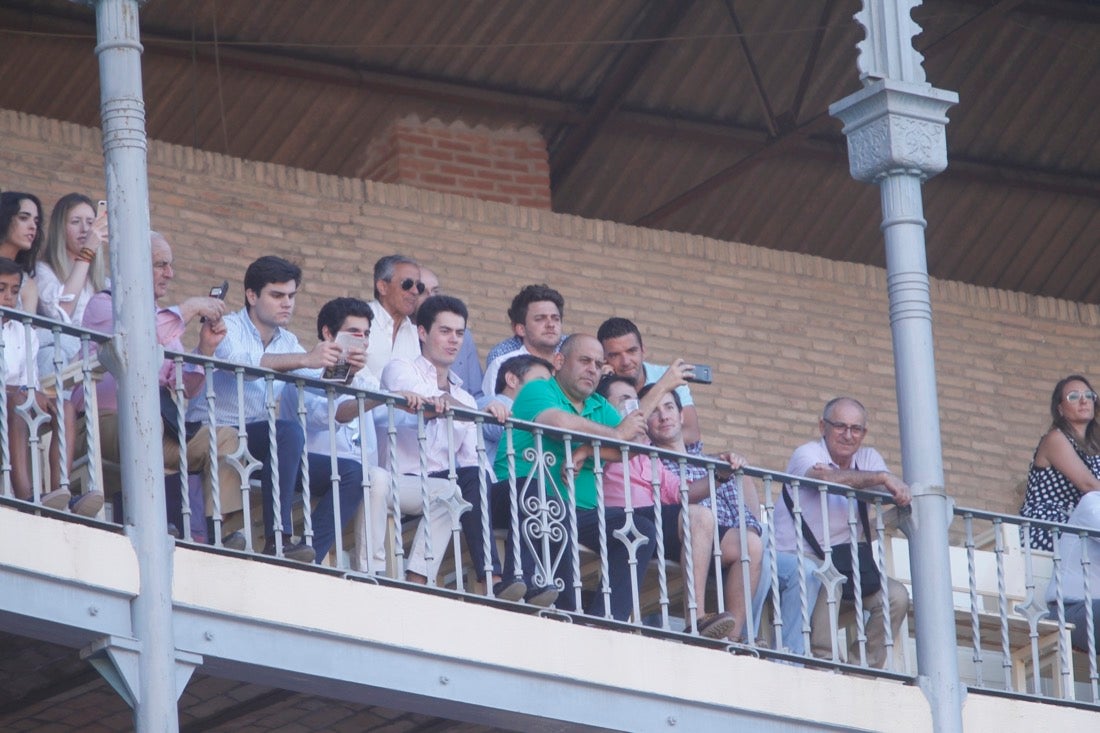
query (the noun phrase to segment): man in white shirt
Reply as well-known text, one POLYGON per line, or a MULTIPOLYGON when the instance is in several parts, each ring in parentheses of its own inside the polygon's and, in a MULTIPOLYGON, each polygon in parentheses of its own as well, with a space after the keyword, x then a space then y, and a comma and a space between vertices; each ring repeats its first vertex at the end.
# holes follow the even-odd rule
POLYGON ((499 368, 507 359, 524 354, 532 355, 552 363, 562 340, 562 324, 564 313, 564 298, 559 292, 544 284, 535 284, 523 287, 514 298, 508 311, 515 333, 521 340, 521 345, 514 350, 502 354, 489 363, 482 381, 483 399, 494 397, 499 368))
MULTIPOLYGON (((382 452, 391 471, 400 475, 417 475, 417 487, 424 469, 435 486, 443 479, 449 485, 452 449, 458 491, 473 509, 459 516, 473 566, 481 582, 491 575, 493 596, 516 601, 524 596, 527 585, 517 580, 502 581, 495 543, 483 533, 481 488, 488 492, 492 482, 479 468, 477 452, 477 425, 471 421, 447 420, 444 414, 451 407, 477 408, 474 398, 461 386, 461 380, 449 370, 459 351, 466 327, 468 313, 465 305, 456 298, 441 295, 428 298, 417 311, 417 327, 422 354, 412 360, 396 358, 385 367, 381 381, 383 389, 392 392, 410 392, 420 396, 431 409, 424 414, 424 440, 420 441, 418 433, 419 416, 395 413, 396 438, 395 463, 389 465, 388 450, 382 452), (489 559, 484 555, 486 538, 489 545, 489 559)), ((436 521, 433 517, 431 564, 423 572, 414 570, 414 559, 421 566, 419 555, 425 552, 423 531, 419 531, 410 558, 409 580, 423 582, 436 575, 448 536, 435 531, 436 521)), ((455 487, 450 486, 450 499, 455 499, 455 487)), ((484 526, 493 526, 490 517, 484 526)))
POLYGON ((419 296, 425 292, 425 285, 421 278, 421 270, 415 260, 395 253, 381 258, 374 265, 374 300, 369 304, 373 312, 372 326, 367 348, 367 368, 380 380, 385 365, 394 358, 415 359, 420 353, 420 345, 416 328, 411 318, 417 309, 419 296))
MULTIPOLYGON (((881 455, 873 448, 861 446, 867 431, 866 411, 861 403, 851 397, 837 397, 826 404, 819 422, 821 439, 804 444, 794 451, 786 470, 788 474, 850 486, 856 489, 886 489, 900 507, 910 503, 910 489, 902 479, 889 472, 881 455)), ((847 497, 830 494, 827 500, 828 514, 823 520, 818 488, 811 485, 799 485, 797 506, 806 525, 822 548, 849 543, 848 502, 847 497)), ((881 590, 863 597, 863 609, 869 615, 865 625, 868 666, 880 668, 886 667, 885 628, 881 590)), ((832 658, 831 626, 826 591, 823 587, 816 597, 811 622, 811 652, 818 658, 832 658)), ((776 501, 774 517, 776 552, 809 555, 814 554, 806 544, 799 546, 794 518, 785 501, 776 501)), ((883 576, 882 583, 888 590, 891 630, 896 640, 908 609, 908 594, 903 584, 883 576)), ((854 615, 854 601, 839 601, 838 628, 854 615)), ((793 594, 784 594, 783 602, 800 603, 797 588, 780 580, 781 587, 794 587, 793 594)), ((794 490, 784 487, 794 505, 794 490)), ((858 663, 858 656, 849 656, 851 663, 858 663)))

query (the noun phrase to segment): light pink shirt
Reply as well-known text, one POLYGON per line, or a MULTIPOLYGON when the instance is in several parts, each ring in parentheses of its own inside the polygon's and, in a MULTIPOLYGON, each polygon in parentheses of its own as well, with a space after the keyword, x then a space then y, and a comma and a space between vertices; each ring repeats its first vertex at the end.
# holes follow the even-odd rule
MULTIPOLYGON (((653 505, 653 460, 647 455, 633 455, 629 461, 629 468, 632 506, 636 508, 653 505)), ((603 483, 605 506, 612 507, 625 507, 623 465, 621 461, 615 461, 604 466, 604 476, 603 483)), ((660 498, 662 504, 679 504, 680 478, 658 461, 660 498)))
MULTIPOLYGON (((181 339, 187 325, 176 307, 170 308, 158 308, 156 312, 156 334, 158 343, 166 349, 179 352, 185 352, 181 339)), ((100 292, 90 299, 84 311, 83 324, 87 328, 107 333, 114 333, 112 298, 108 292, 100 292)), ((117 402, 117 384, 113 375, 107 372, 97 384, 97 398, 99 410, 103 412, 116 413, 118 409, 117 402)), ((183 369, 184 396, 191 398, 198 394, 204 383, 204 375, 200 366, 184 363, 183 369)), ((175 363, 165 358, 158 372, 158 384, 173 389, 175 382, 175 363)), ((79 410, 83 405, 83 395, 74 393, 74 404, 79 410)), ((97 344, 92 342, 93 356, 97 351, 97 344)))
MULTIPOLYGON (((438 371, 422 354, 411 361, 401 358, 391 360, 382 371, 381 388, 389 392, 407 391, 426 397, 434 397, 445 393, 438 386, 438 371)), ((415 474, 420 472, 419 443, 417 433, 417 415, 397 410, 394 417, 397 434, 396 473, 415 474)), ((425 421, 427 472, 449 470, 447 419, 439 418, 425 421)), ((476 452, 477 428, 474 422, 454 420, 454 447, 456 467, 478 465, 476 452)), ((477 410, 475 399, 461 387, 461 379, 449 372, 450 396, 463 405, 477 410)), ((379 433, 379 445, 380 463, 383 468, 394 470, 389 464, 389 437, 379 433)))

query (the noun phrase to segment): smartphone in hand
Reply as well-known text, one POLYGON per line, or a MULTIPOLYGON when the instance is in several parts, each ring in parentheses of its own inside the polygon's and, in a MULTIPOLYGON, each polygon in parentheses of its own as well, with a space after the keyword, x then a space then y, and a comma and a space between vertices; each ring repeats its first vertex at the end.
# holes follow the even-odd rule
POLYGON ((347 359, 349 349, 356 346, 361 346, 363 342, 362 338, 346 332, 338 332, 335 337, 335 343, 341 347, 341 357, 337 364, 324 369, 321 376, 322 380, 342 383, 346 383, 350 376, 350 365, 347 359))
POLYGON ((106 214, 107 210, 107 200, 99 200, 97 204, 96 217, 98 218, 106 214))
POLYGON ((693 367, 694 376, 686 378, 686 381, 694 383, 705 384, 712 384, 712 369, 710 366, 701 364, 695 364, 693 367))

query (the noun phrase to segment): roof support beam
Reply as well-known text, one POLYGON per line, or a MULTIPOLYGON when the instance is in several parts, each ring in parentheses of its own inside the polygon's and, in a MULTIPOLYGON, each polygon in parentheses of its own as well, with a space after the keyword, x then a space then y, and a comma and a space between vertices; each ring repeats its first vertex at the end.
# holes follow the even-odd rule
MULTIPOLYGON (((582 121, 565 135, 550 151, 552 181, 551 186, 552 192, 562 185, 612 114, 620 105, 622 100, 661 45, 661 40, 644 43, 631 43, 624 45, 606 73, 596 97, 582 121)), ((673 30, 693 4, 691 0, 669 3, 662 0, 653 0, 649 4, 645 17, 637 24, 633 36, 635 40, 662 38, 673 30)))
POLYGON ((790 109, 787 115, 789 127, 797 124, 805 96, 823 44, 823 40, 835 7, 837 0, 827 0, 822 10, 817 29, 814 34, 809 53, 790 109))
POLYGON ((747 38, 734 6, 734 0, 724 0, 724 6, 735 28, 740 47, 746 62, 752 78, 754 90, 763 112, 770 137, 776 137, 779 133, 779 126, 754 57, 749 47, 747 38))

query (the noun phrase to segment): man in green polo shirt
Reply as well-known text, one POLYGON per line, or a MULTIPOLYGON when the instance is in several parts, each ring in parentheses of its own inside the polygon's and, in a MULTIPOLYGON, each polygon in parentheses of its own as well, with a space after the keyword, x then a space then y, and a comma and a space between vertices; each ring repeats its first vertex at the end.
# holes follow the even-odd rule
MULTIPOLYGON (((511 413, 517 419, 541 423, 554 428, 624 441, 638 441, 645 435, 645 419, 637 409, 622 419, 616 409, 594 390, 599 382, 603 356, 602 345, 591 335, 575 334, 566 339, 555 358, 555 378, 530 382, 517 395, 511 413)), ((566 461, 564 441, 549 435, 541 436, 541 459, 525 454, 536 446, 536 435, 516 429, 513 433, 513 456, 509 456, 507 436, 500 442, 494 468, 498 477, 510 476, 509 463, 514 460, 517 491, 521 498, 520 522, 533 519, 528 507, 541 485, 545 491, 548 516, 559 517, 565 538, 569 537, 569 516, 561 502, 570 495, 564 476, 566 461)), ((521 537, 520 550, 523 576, 529 587, 528 600, 551 603, 554 587, 565 592, 557 606, 564 610, 576 610, 571 551, 561 552, 561 543, 551 543, 552 573, 544 565, 545 557, 537 561, 531 545, 540 550, 541 537, 521 537)), ((605 508, 611 615, 618 620, 627 620, 632 610, 629 548, 613 534, 625 524, 625 510, 620 507, 605 508)), ((575 460, 584 459, 575 472, 574 483, 578 541, 597 552, 599 548, 599 519, 591 450, 578 439, 573 442, 575 460)), ((637 547, 635 570, 639 585, 655 549, 656 528, 644 517, 634 516, 635 534, 646 539, 637 547)), ((510 488, 507 478, 494 486, 494 517, 508 517, 510 488)), ((510 525, 504 573, 505 578, 515 575, 512 529, 510 525)), ((603 596, 599 593, 586 612, 604 616, 603 596)))

